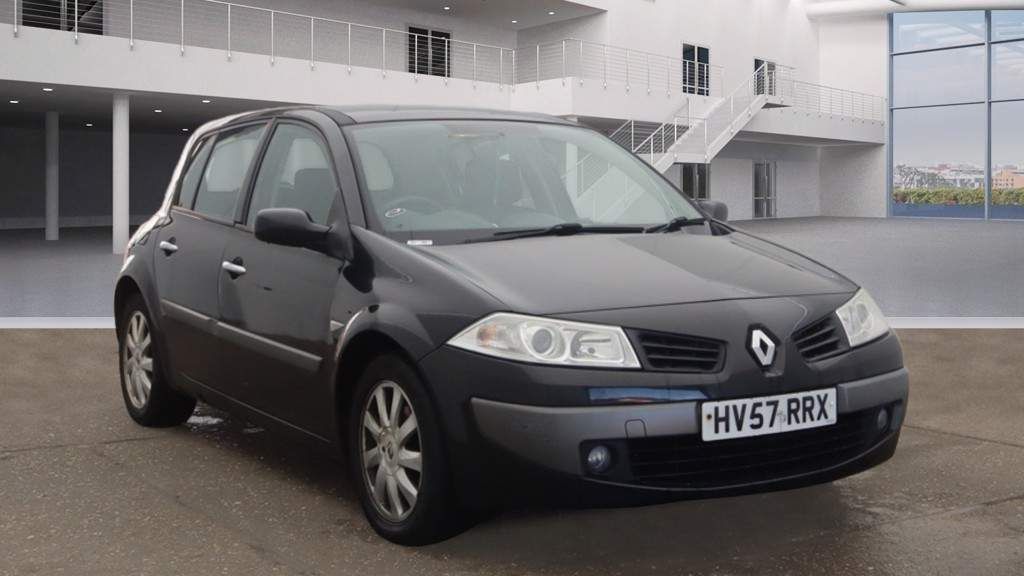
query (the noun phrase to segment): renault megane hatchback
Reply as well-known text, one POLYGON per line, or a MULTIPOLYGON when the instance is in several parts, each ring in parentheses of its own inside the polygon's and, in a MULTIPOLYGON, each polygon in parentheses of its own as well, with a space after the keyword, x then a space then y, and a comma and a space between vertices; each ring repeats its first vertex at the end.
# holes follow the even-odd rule
POLYGON ((432 542, 454 533, 467 511, 528 485, 596 502, 645 501, 772 490, 830 481, 884 462, 895 450, 907 404, 908 380, 897 338, 867 291, 814 261, 728 226, 721 203, 690 201, 650 166, 595 131, 553 117, 470 110, 387 108, 282 108, 238 115, 210 123, 195 132, 183 152, 160 210, 132 237, 116 287, 115 304, 124 402, 131 417, 144 426, 170 426, 186 421, 199 400, 343 451, 368 520, 383 537, 406 545, 432 542))

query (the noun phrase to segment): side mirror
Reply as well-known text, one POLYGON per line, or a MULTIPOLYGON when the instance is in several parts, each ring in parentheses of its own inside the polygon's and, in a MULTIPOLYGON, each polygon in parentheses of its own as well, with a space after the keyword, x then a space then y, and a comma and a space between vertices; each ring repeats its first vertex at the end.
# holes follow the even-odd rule
POLYGON ((256 216, 254 231, 256 238, 269 243, 289 246, 304 247, 319 251, 323 251, 327 244, 330 227, 313 222, 305 211, 293 208, 267 208, 259 211, 256 216))
POLYGON ((699 200, 698 203, 699 207, 713 218, 713 219, 724 222, 728 220, 728 208, 726 204, 720 201, 708 200, 699 200))

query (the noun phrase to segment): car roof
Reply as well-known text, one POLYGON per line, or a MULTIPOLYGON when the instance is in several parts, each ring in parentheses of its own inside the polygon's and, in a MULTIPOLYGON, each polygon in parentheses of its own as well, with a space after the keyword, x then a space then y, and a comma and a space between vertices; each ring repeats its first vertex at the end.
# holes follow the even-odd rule
POLYGON ((413 120, 451 120, 456 119, 522 121, 567 124, 573 124, 561 118, 545 114, 480 108, 458 107, 405 106, 392 105, 387 106, 372 105, 368 106, 336 107, 319 107, 318 109, 325 112, 329 111, 346 116, 354 123, 362 123, 413 120))
POLYGON ((558 117, 539 113, 517 112, 479 108, 379 105, 350 106, 349 107, 329 106, 285 106, 249 111, 212 121, 203 126, 200 132, 205 132, 226 126, 254 120, 310 111, 317 111, 323 113, 342 126, 346 125, 379 122, 427 120, 489 120, 535 122, 574 125, 576 124, 558 117))

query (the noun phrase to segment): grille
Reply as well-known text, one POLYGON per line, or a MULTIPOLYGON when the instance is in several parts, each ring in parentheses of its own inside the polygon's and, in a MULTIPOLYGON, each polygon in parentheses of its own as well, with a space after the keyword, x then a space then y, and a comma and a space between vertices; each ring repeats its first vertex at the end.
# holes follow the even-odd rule
POLYGON ((839 415, 837 423, 831 426, 767 436, 710 442, 703 442, 698 435, 632 439, 627 441, 631 471, 635 482, 645 485, 672 488, 702 489, 763 482, 796 474, 812 472, 854 458, 868 449, 884 435, 876 428, 877 408, 863 411, 839 415))
POLYGON ((848 348, 845 336, 839 321, 833 313, 794 333, 793 338, 796 345, 804 359, 809 362, 821 360, 841 353, 848 348))
POLYGON ((643 362, 650 369, 662 371, 699 373, 712 373, 720 370, 724 359, 724 344, 718 341, 687 336, 654 332, 635 332, 643 362))

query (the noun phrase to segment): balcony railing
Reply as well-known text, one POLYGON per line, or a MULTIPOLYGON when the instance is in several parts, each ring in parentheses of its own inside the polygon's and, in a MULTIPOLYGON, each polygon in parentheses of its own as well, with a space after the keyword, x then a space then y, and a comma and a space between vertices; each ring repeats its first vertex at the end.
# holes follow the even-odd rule
POLYGON ((779 93, 784 104, 806 111, 835 116, 882 122, 886 120, 887 106, 885 97, 801 81, 789 78, 780 80, 779 93))
POLYGON ((394 71, 510 86, 559 79, 622 86, 627 90, 721 96, 724 70, 718 66, 572 38, 528 47, 509 48, 412 33, 404 31, 217 0, 126 0, 100 3, 95 0, 62 0, 56 3, 39 0, 1 0, 0 21, 12 24, 15 36, 24 25, 64 30, 78 34, 98 34, 125 38, 129 47, 134 47, 136 39, 176 44, 184 56, 189 46, 222 50, 228 60, 241 53, 266 56, 271 64, 279 58, 306 60, 312 68, 321 62, 346 66, 351 73, 353 68, 378 70, 384 76, 394 71))
POLYGON ((516 49, 517 66, 515 70, 515 84, 521 84, 547 80, 573 78, 579 82, 596 81, 607 87, 610 83, 623 85, 629 90, 662 91, 670 94, 678 92, 707 96, 721 96, 724 73, 720 66, 688 61, 673 57, 572 38, 526 47, 516 49))

